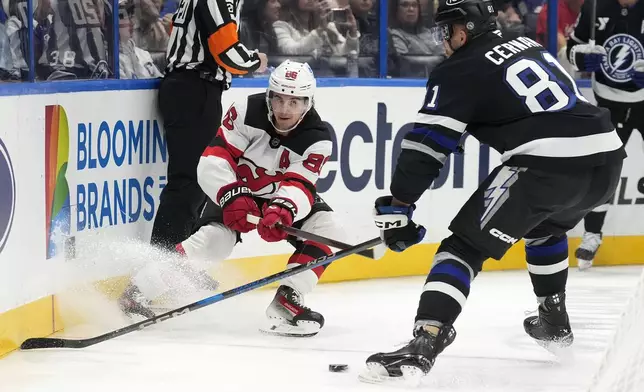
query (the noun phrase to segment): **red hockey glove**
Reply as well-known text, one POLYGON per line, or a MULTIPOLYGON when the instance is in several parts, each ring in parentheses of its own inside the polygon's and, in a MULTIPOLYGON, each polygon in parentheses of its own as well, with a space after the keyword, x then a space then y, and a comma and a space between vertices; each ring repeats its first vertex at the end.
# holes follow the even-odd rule
POLYGON ((246 233, 255 229, 255 225, 247 221, 247 214, 259 216, 260 211, 258 206, 252 197, 250 189, 241 182, 235 182, 221 188, 218 193, 217 198, 223 211, 223 221, 225 225, 231 229, 242 233, 246 233))
POLYGON ((277 226, 278 223, 285 226, 292 226, 294 218, 297 213, 297 209, 294 203, 287 199, 281 198, 273 198, 263 207, 263 216, 258 225, 257 230, 262 239, 268 242, 276 242, 284 239, 289 235, 277 226))

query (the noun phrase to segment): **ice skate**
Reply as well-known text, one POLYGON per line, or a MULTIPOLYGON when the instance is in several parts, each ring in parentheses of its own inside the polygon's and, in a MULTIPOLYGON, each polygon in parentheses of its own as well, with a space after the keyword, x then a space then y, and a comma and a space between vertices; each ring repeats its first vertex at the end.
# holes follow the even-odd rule
POLYGON ((585 270, 591 267, 593 263, 596 254, 602 242, 602 234, 586 232, 583 235, 582 242, 578 248, 576 249, 575 256, 578 262, 578 266, 579 270, 585 270))
POLYGON ((184 274, 197 289, 209 291, 217 291, 220 286, 220 282, 215 279, 206 271, 199 270, 195 270, 190 267, 182 268, 184 274))
POLYGON ((364 382, 377 383, 394 380, 401 381, 411 386, 418 384, 423 376, 427 375, 433 366, 436 358, 442 351, 454 341, 456 334, 455 329, 450 325, 437 326, 427 325, 418 325, 414 332, 414 338, 404 348, 388 353, 379 353, 371 355, 366 361, 367 371, 360 375, 359 379, 364 382))
POLYGON ((565 293, 562 292, 546 297, 543 303, 539 305, 537 316, 530 316, 524 320, 524 328, 527 334, 534 339, 541 346, 556 354, 558 349, 565 348, 571 346, 574 339, 565 305, 565 293))
POLYGON ((260 329, 265 333, 283 336, 302 337, 309 337, 317 334, 324 324, 324 317, 320 314, 304 306, 303 296, 291 287, 283 285, 278 288, 276 295, 266 311, 266 315, 268 319, 268 326, 260 329))
POLYGON ((142 316, 146 318, 153 318, 156 314, 150 309, 151 303, 148 299, 146 299, 137 287, 130 283, 118 300, 119 307, 126 315, 130 316, 134 314, 142 316))

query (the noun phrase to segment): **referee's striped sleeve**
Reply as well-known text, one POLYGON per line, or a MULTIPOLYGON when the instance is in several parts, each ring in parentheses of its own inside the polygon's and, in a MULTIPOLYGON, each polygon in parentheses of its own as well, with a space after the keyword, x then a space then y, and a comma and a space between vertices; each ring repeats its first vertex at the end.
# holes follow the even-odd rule
POLYGON ((219 65, 232 74, 241 75, 249 73, 258 69, 260 65, 260 61, 257 51, 250 51, 239 41, 238 32, 238 25, 236 20, 235 3, 229 0, 197 0, 196 11, 196 17, 201 18, 205 29, 203 33, 207 34, 208 48, 213 58, 219 65))

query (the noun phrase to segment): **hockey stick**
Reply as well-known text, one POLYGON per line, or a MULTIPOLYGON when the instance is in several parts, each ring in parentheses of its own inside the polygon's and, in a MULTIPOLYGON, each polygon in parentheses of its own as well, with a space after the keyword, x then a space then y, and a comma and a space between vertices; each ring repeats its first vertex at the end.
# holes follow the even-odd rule
POLYGON ((95 337, 82 339, 48 338, 29 338, 22 343, 21 350, 26 350, 48 348, 84 348, 139 330, 143 329, 161 322, 241 294, 320 266, 326 265, 334 261, 380 244, 382 240, 379 238, 375 238, 344 250, 321 257, 317 259, 290 269, 288 269, 204 299, 167 312, 154 317, 95 337))
POLYGON ((589 45, 595 46, 596 20, 596 0, 587 0, 585 1, 590 1, 591 21, 590 28, 589 41, 589 45))
MULTIPOLYGON (((340 249, 348 249, 353 246, 336 240, 335 240, 292 227, 278 224, 281 229, 290 235, 307 240, 317 242, 332 247, 340 249)), ((384 246, 377 246, 372 249, 368 249, 363 251, 357 252, 356 254, 372 259, 379 259, 383 257, 386 249, 384 246)), ((260 218, 248 213, 247 218, 247 222, 257 225, 259 222, 260 218)))

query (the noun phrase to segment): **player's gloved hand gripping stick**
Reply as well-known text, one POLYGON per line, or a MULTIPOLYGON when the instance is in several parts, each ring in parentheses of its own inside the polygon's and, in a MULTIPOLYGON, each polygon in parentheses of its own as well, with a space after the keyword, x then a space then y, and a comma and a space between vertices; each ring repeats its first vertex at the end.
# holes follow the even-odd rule
MULTIPOLYGON (((293 227, 277 224, 278 227, 290 235, 306 240, 313 241, 332 247, 344 250, 345 249, 349 249, 353 246, 343 242, 334 240, 326 237, 321 236, 302 230, 293 227)), ((386 250, 385 246, 381 244, 380 245, 356 253, 358 255, 377 260, 383 257, 386 250)), ((257 225, 259 223, 260 217, 248 214, 246 219, 249 223, 257 225)))

